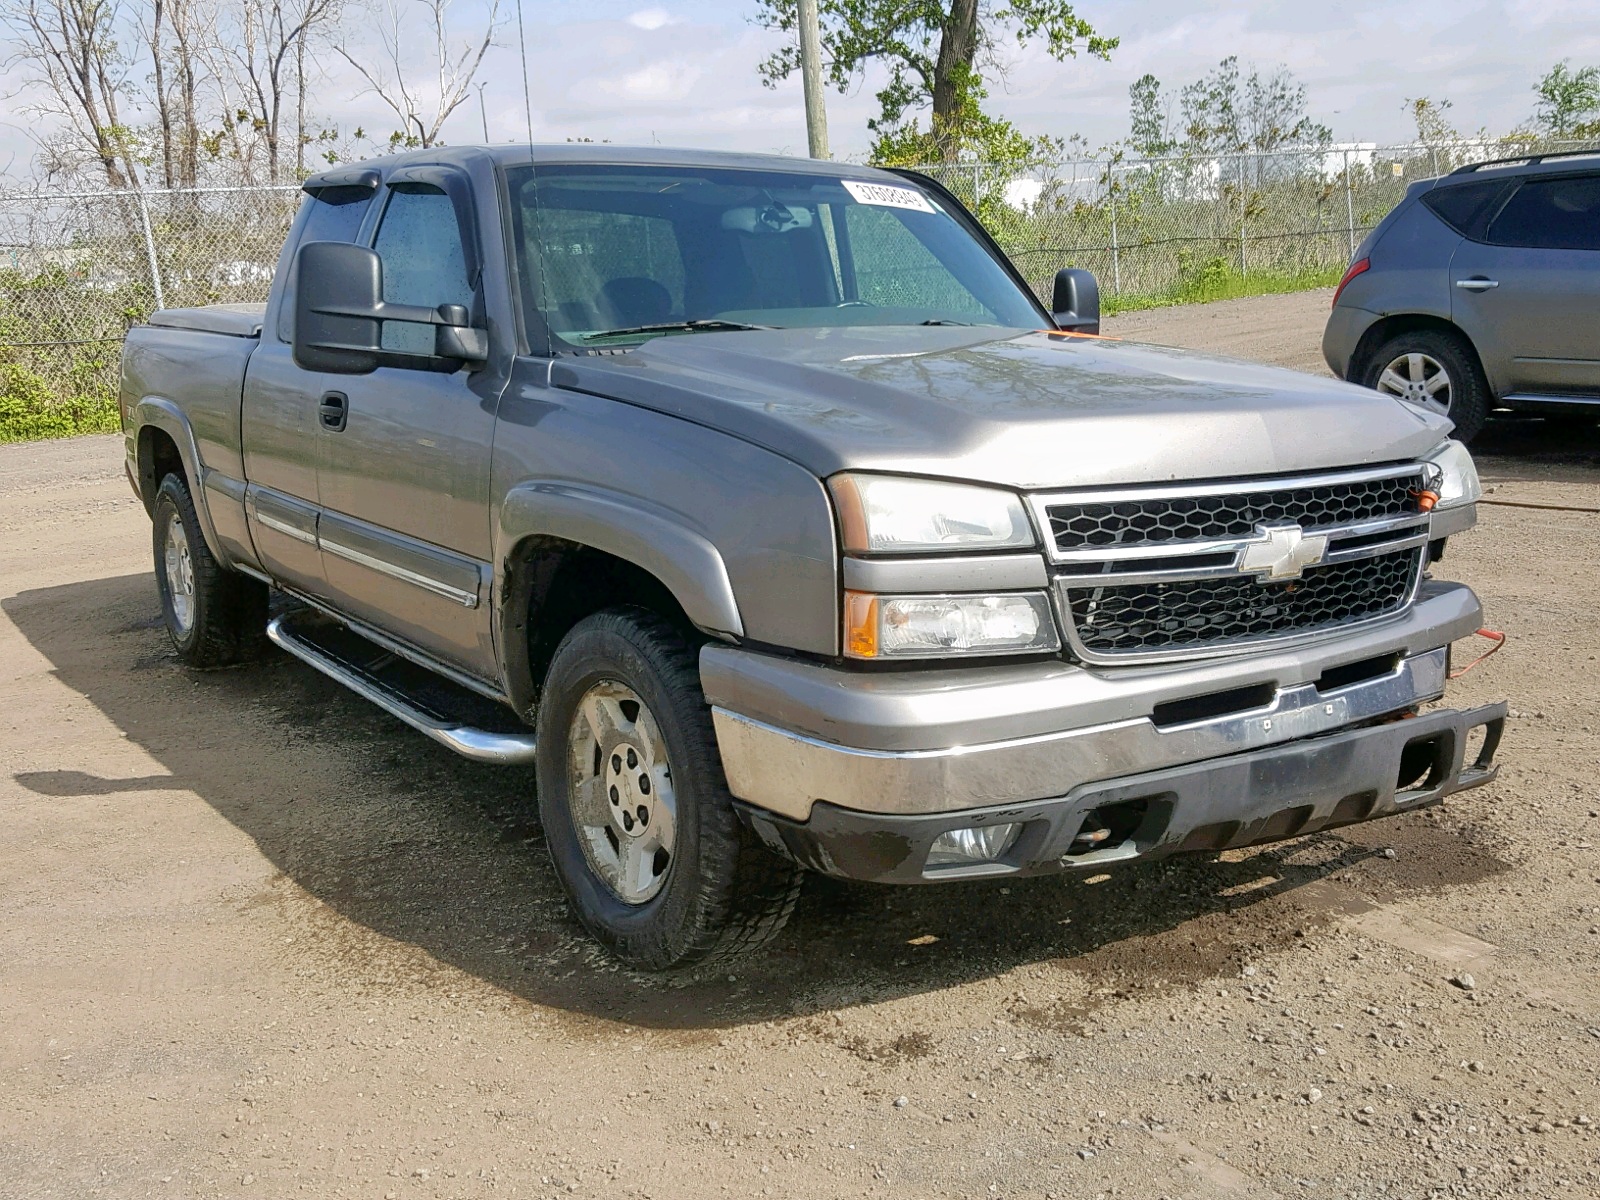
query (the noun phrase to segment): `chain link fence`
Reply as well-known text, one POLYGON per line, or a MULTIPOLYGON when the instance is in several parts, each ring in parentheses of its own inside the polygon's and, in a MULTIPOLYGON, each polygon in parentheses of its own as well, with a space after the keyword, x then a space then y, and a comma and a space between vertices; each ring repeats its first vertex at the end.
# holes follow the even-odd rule
MULTIPOLYGON (((975 211, 1047 302, 1055 272, 1064 265, 1085 266, 1099 277, 1107 310, 1324 284, 1335 281, 1364 235, 1397 203, 1412 182, 1448 172, 1461 164, 1536 149, 1483 141, 1439 146, 1358 144, 1263 154, 1096 159, 1018 166, 962 163, 924 167, 975 211)), ((0 194, 0 438, 115 427, 116 360, 125 331, 156 308, 263 300, 300 197, 296 187, 0 194)), ((1573 143, 1537 146, 1539 152, 1590 148, 1573 143)))
POLYGON ((1287 290, 1335 282, 1364 236, 1401 200, 1411 183, 1444 174, 1464 164, 1521 153, 1591 150, 1593 143, 1545 143, 1534 149, 1485 140, 1434 146, 1356 144, 1278 152, 1141 159, 1115 158, 1042 163, 1019 170, 988 164, 938 164, 922 168, 974 209, 1042 298, 1048 301, 1055 272, 1063 266, 1085 267, 1098 276, 1107 310, 1212 298, 1225 292, 1287 290))

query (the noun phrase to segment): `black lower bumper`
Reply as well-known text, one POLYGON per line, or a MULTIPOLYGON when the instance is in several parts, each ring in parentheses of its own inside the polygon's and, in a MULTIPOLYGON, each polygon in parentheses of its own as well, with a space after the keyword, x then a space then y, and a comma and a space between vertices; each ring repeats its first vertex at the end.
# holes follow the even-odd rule
POLYGON ((919 883, 1095 868, 1110 863, 1187 851, 1216 850, 1272 841, 1425 807, 1452 793, 1489 783, 1499 771, 1494 762, 1507 710, 1503 703, 1466 711, 1448 710, 1291 742, 1271 748, 1138 775, 1080 785, 1060 797, 1014 805, 912 816, 867 813, 818 802, 803 824, 741 802, 739 812, 770 848, 822 873, 865 881, 919 883), (1018 826, 1007 848, 994 861, 928 866, 929 852, 945 832, 998 825, 1018 826), (1467 761, 1469 738, 1479 729, 1483 740, 1467 761))

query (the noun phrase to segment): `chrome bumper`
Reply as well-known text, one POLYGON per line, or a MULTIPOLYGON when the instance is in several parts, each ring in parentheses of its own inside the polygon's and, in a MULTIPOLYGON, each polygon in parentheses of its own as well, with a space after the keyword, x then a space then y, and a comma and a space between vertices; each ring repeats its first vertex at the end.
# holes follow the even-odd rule
POLYGON ((865 814, 924 815, 1060 797, 1081 785, 1250 751, 1339 730, 1439 698, 1445 689, 1447 644, 1481 625, 1481 611, 1469 588, 1434 583, 1405 615, 1379 629, 1275 654, 1159 669, 1097 670, 1060 664, 887 675, 852 673, 711 647, 702 653, 702 672, 730 790, 739 800, 794 821, 806 821, 817 802, 865 814), (1208 720, 1158 725, 1154 710, 1169 702, 1269 684, 1271 700, 1208 720), (1318 682, 1332 668, 1393 654, 1393 668, 1348 686, 1318 690, 1318 682))

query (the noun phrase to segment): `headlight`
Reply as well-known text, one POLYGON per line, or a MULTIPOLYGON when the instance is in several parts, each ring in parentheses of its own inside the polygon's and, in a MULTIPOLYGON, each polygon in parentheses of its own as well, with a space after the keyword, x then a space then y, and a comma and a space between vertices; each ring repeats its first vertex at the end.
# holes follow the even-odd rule
POLYGON ((977 486, 899 477, 841 473, 828 481, 840 518, 844 549, 850 553, 925 553, 1032 547, 1036 543, 1032 528, 1019 497, 1011 492, 977 486))
POLYGON ((1047 596, 1041 592, 988 595, 913 595, 897 596, 845 591, 845 654, 857 659, 942 657, 957 654, 986 655, 1052 651, 1060 648, 1047 596))
POLYGON ((1424 461, 1434 468, 1429 487, 1439 495, 1434 510, 1453 508, 1474 503, 1482 497, 1483 489, 1474 463, 1464 444, 1454 440, 1448 440, 1424 461))

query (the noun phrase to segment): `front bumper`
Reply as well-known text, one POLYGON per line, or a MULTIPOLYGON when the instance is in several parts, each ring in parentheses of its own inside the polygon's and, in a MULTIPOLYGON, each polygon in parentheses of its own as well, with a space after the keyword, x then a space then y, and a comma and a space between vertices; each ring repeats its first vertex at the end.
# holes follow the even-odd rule
POLYGON ((1102 868, 1109 863, 1158 857, 1181 851, 1215 850, 1276 840, 1424 807, 1454 792, 1491 782, 1498 770, 1493 761, 1504 725, 1506 705, 1498 704, 1468 711, 1443 710, 1305 739, 1223 758, 1080 785, 1059 797, 1020 804, 919 816, 856 812, 825 802, 814 805, 807 821, 795 821, 745 803, 741 814, 770 848, 818 872, 860 880, 903 884, 1102 868), (1020 826, 1008 848, 995 861, 956 866, 927 866, 934 841, 946 831, 992 825, 1020 826), (1469 737, 1482 728, 1483 742, 1467 761, 1469 737), (1098 843, 1079 838, 1085 830, 1108 831, 1098 843))

